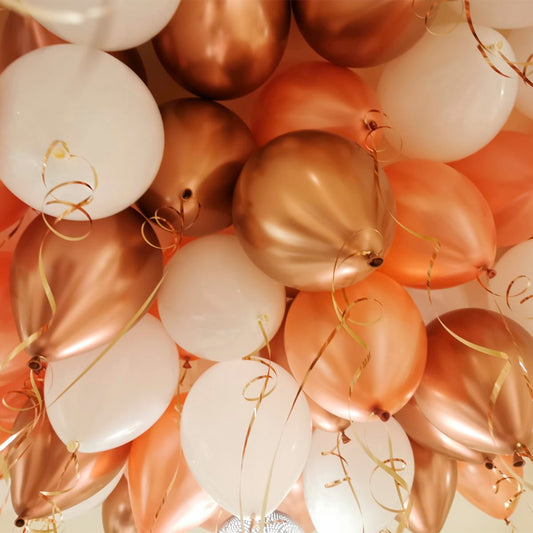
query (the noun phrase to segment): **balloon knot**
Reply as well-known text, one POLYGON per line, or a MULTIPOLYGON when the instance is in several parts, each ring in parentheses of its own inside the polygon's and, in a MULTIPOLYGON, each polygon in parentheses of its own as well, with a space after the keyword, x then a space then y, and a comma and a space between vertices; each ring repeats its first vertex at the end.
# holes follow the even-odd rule
POLYGON ((185 357, 184 360, 183 367, 184 369, 188 369, 192 368, 188 357, 185 357))
POLYGON ((490 459, 486 459, 485 463, 485 467, 489 470, 492 470, 494 468, 494 464, 492 460, 490 459))
POLYGON ((19 528, 24 527, 25 523, 25 519, 19 516, 20 517, 17 517, 14 523, 15 526, 19 528))
POLYGON ((378 129, 378 125, 376 121, 374 120, 370 120, 367 124, 368 128, 373 131, 377 129, 378 129))
POLYGON ((76 453, 78 450, 80 445, 79 441, 70 441, 67 445, 67 449, 69 453, 76 453))
POLYGON ((348 444, 351 440, 345 433, 343 430, 341 433, 341 437, 343 444, 348 444))
POLYGON ((486 274, 489 279, 493 279, 496 275, 497 274, 496 270, 493 269, 486 266, 482 266, 480 270, 486 273, 486 274))
POLYGON ((522 458, 516 450, 513 455, 513 466, 516 467, 521 467, 523 466, 525 461, 524 462, 523 456, 522 458))
POLYGON ((187 200, 191 198, 193 194, 192 190, 188 188, 187 188, 183 190, 181 196, 183 200, 187 200))
POLYGON ((383 422, 387 422, 388 421, 390 417, 390 413, 378 407, 377 407, 373 409, 373 414, 379 417, 383 422))
POLYGON ((29 362, 28 361, 28 366, 30 369, 36 373, 39 373, 43 368, 43 363, 40 356, 36 356, 32 358, 31 358, 29 362))

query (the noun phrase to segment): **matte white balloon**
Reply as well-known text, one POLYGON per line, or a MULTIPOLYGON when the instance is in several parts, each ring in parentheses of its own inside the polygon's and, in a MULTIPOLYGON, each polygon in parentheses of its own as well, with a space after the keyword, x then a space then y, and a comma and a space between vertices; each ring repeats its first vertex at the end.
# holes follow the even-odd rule
MULTIPOLYGON (((0 174, 5 185, 24 202, 53 216, 58 216, 66 210, 65 204, 44 205, 45 201, 56 199, 76 203, 91 195, 89 187, 71 184, 58 189, 46 199, 47 192, 61 183, 80 181, 94 187, 95 179, 90 165, 98 176, 93 200, 85 208, 93 219, 110 216, 133 204, 148 188, 156 174, 162 158, 164 139, 162 120, 156 103, 148 89, 134 72, 114 57, 101 51, 77 45, 63 44, 38 49, 23 56, 8 66, 0 76, 0 174), (45 156, 56 140, 64 142, 73 157, 57 143, 49 158, 45 171, 45 184, 42 178, 45 156)), ((66 218, 87 220, 81 212, 75 211, 66 218)))
MULTIPOLYGON (((389 436, 392 443, 394 466, 410 489, 414 475, 414 458, 408 438, 398 422, 392 418, 386 422, 374 421, 366 423, 354 423, 344 433, 353 440, 344 445, 340 439, 340 448, 336 450, 338 435, 320 430, 314 430, 309 458, 304 471, 304 494, 309 513, 318 533, 351 533, 364 531, 378 532, 394 519, 396 513, 385 510, 378 503, 398 511, 402 509, 402 503, 398 496, 394 478, 380 469, 354 437, 354 431, 378 459, 390 467, 389 436), (360 511, 346 478, 349 478, 361 507, 360 511), (334 453, 339 453, 344 459, 348 477, 343 470, 339 456, 334 453), (405 462, 404 469, 400 460, 405 462)), ((409 495, 404 489, 400 489, 404 506, 409 495)))
POLYGON ((89 366, 104 349, 99 349, 49 364, 46 372, 44 388, 45 405, 51 425, 61 440, 66 444, 78 442, 80 452, 98 452, 114 448, 131 441, 152 426, 167 408, 175 392, 179 378, 179 358, 176 347, 158 320, 150 315, 146 315, 127 333, 78 381, 73 383, 89 366), (62 394, 71 385, 70 390, 62 394))
MULTIPOLYGON (((508 41, 514 51, 518 67, 522 70, 525 63, 531 61, 530 57, 533 52, 533 27, 528 27, 509 32, 507 36, 508 41)), ((533 87, 522 80, 519 80, 519 85, 516 103, 516 108, 530 119, 533 119, 533 87)), ((526 72, 528 77, 533 83, 532 67, 527 67, 526 72)), ((533 3, 530 3, 530 8, 533 16, 533 3)), ((533 24, 533 19, 530 23, 533 24)))
POLYGON ((178 345, 198 357, 219 361, 240 358, 250 354, 266 343, 259 322, 263 324, 268 339, 272 338, 282 322, 285 309, 285 287, 270 278, 255 266, 242 249, 236 237, 231 235, 211 235, 196 239, 186 245, 175 254, 167 266, 166 275, 158 294, 159 313, 164 326, 178 345))
POLYGON ((270 467, 274 464, 269 488, 265 514, 272 512, 282 501, 302 472, 307 458, 311 439, 311 421, 308 407, 303 394, 299 397, 289 418, 290 410, 299 388, 291 375, 278 365, 271 363, 277 375, 268 381, 266 391, 272 393, 265 395, 258 408, 255 399, 259 396, 268 373, 268 366, 255 360, 236 360, 217 364, 206 371, 191 388, 183 408, 181 422, 181 435, 183 452, 191 471, 198 482, 220 506, 235 515, 240 516, 239 494, 242 494, 242 517, 247 518, 253 514, 260 517, 269 482, 270 467))
MULTIPOLYGON (((471 18, 477 30, 477 25, 503 29, 519 28, 533 25, 533 8, 531 0, 470 0, 470 4, 471 18)), ((458 11, 462 10, 464 15, 463 0, 456 2, 451 2, 450 5, 458 11)))
MULTIPOLYGON (((486 145, 502 128, 511 112, 515 103, 518 86, 516 75, 508 78, 496 73, 485 60, 477 49, 477 44, 466 24, 460 24, 455 27, 441 27, 433 28, 437 35, 428 33, 407 52, 386 65, 379 82, 378 93, 383 111, 387 114, 393 133, 389 134, 390 140, 408 157, 445 161, 453 161, 466 157, 486 145)), ((510 60, 514 59, 513 51, 502 35, 489 28, 475 27, 480 39, 487 45, 501 46, 501 50, 510 60)), ((511 72, 501 59, 491 56, 492 62, 506 72, 511 72)))

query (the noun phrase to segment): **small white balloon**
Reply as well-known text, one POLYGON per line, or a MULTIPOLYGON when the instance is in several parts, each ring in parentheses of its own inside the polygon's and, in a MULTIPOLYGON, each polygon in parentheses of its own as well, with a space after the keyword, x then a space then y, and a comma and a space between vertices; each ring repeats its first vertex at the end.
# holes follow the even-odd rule
MULTIPOLYGON (((382 108, 388 117, 393 132, 389 135, 390 141, 408 157, 428 159, 447 162, 464 158, 485 146, 501 129, 512 111, 516 98, 518 83, 516 75, 506 77, 494 71, 481 54, 467 24, 460 23, 455 27, 434 27, 435 34, 427 34, 407 52, 386 65, 379 82, 378 93, 382 108)), ((503 36, 491 28, 475 27, 482 43, 500 50, 511 60, 515 60, 513 51, 503 36)), ((491 61, 506 73, 511 70, 500 58, 490 55, 491 61)))
MULTIPOLYGON (((533 6, 531 0, 469 0, 471 19, 477 31, 478 26, 485 26, 493 28, 505 29, 518 28, 533 25, 533 6)), ((452 7, 466 15, 463 5, 463 0, 451 2, 452 7)))
POLYGON ((222 507, 234 515, 241 516, 240 496, 242 500, 242 517, 262 516, 263 501, 266 497, 266 515, 270 514, 283 500, 301 474, 308 455, 311 438, 311 418, 304 396, 300 395, 290 412, 299 387, 291 375, 277 364, 258 360, 235 360, 217 364, 206 371, 191 388, 183 408, 181 422, 181 438, 184 455, 192 473, 202 488, 222 507), (264 386, 264 397, 257 403, 264 386))
POLYGON ((219 361, 240 358, 250 354, 266 343, 259 323, 260 321, 269 340, 274 336, 283 319, 285 308, 285 287, 271 279, 252 263, 243 250, 235 236, 218 234, 199 238, 187 244, 175 254, 167 266, 166 275, 158 294, 159 313, 166 329, 179 346, 198 357, 219 361))
POLYGON ((44 386, 44 397, 46 410, 53 429, 65 444, 78 443, 80 452, 98 452, 114 448, 129 442, 151 427, 167 408, 175 392, 179 378, 179 357, 176 346, 157 319, 147 314, 133 327, 92 367, 76 383, 75 381, 103 351, 104 347, 83 354, 48 364, 44 386))
MULTIPOLYGON (((507 37, 508 41, 514 51, 518 67, 522 70, 524 65, 530 58, 533 53, 533 27, 529 27, 510 31, 507 37)), ((533 119, 533 87, 522 80, 519 80, 519 85, 516 103, 516 108, 530 119, 533 119)), ((527 66, 526 74, 531 82, 533 82, 532 68, 527 66)), ((533 14, 533 3, 530 3, 531 10, 533 14)))
MULTIPOLYGON (((110 216, 130 206, 148 189, 158 170, 163 154, 164 136, 162 120, 156 103, 149 90, 134 72, 110 54, 78 45, 62 44, 38 49, 21 57, 7 67, 0 76, 0 175, 4 184, 24 202, 53 216, 61 215, 69 207, 64 202, 77 203, 92 196, 92 201, 83 207, 93 219, 110 216), (67 184, 54 190, 50 196, 46 194, 60 184, 67 184), (74 184, 80 181, 87 185, 74 184)), ((65 218, 83 220, 87 218, 78 209, 65 218)))

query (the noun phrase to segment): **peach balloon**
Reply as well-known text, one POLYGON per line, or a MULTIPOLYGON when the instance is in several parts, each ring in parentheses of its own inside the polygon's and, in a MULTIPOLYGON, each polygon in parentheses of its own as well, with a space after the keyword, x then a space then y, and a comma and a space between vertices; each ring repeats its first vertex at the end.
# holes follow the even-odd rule
POLYGON ((305 382, 303 390, 315 401, 330 412, 344 419, 364 421, 373 413, 385 419, 403 407, 414 393, 423 374, 426 357, 426 335, 421 316, 413 301, 402 287, 389 277, 377 272, 364 280, 345 290, 346 300, 342 291, 335 292, 335 298, 342 311, 348 308, 348 302, 357 302, 349 309, 345 323, 362 341, 357 341, 342 327, 335 335, 312 370, 308 371, 328 338, 340 324, 335 312, 330 293, 300 292, 294 300, 286 318, 285 341, 287 356, 293 373, 299 383, 305 382), (360 377, 354 381, 353 391, 350 396, 350 385, 360 370, 360 377), (364 367, 369 352, 371 357, 364 367))

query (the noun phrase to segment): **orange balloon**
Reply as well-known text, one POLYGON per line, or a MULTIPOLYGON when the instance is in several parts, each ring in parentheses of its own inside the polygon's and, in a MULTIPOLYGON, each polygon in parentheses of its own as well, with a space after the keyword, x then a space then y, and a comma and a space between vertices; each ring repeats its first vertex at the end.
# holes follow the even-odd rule
POLYGON ((402 227, 398 227, 390 249, 386 257, 382 270, 403 285, 419 288, 426 288, 429 265, 436 246, 434 238, 439 240, 441 246, 431 272, 431 288, 445 288, 461 284, 474 279, 481 270, 490 268, 494 264, 496 249, 496 238, 494 220, 488 204, 479 191, 466 177, 443 163, 423 160, 404 160, 384 168, 396 201, 398 221, 411 231, 418 233, 421 237, 412 235, 402 227))
POLYGON ((533 217, 533 135, 514 131, 501 131, 492 141, 479 151, 464 159, 449 164, 454 168, 465 175, 478 187, 490 206, 495 220, 498 246, 510 246, 516 244, 533 236, 533 227, 524 221, 530 221, 533 217))
POLYGON ((345 136, 363 146, 368 142, 368 136, 371 130, 370 122, 378 120, 379 114, 373 111, 380 109, 375 92, 353 71, 324 62, 307 62, 295 65, 268 81, 263 87, 254 106, 252 122, 252 130, 257 141, 261 145, 278 136, 287 132, 305 129, 317 129, 345 136))
POLYGON ((136 525, 141 533, 184 533, 198 526, 213 514, 217 506, 210 496, 202 490, 193 477, 185 461, 181 448, 179 415, 175 408, 176 400, 175 398, 159 420, 145 433, 133 441, 129 462, 129 481, 131 505, 136 525))
POLYGON ((124 476, 123 476, 113 491, 102 504, 102 520, 105 533, 137 533, 137 529, 133 517, 129 496, 128 482, 124 476))
MULTIPOLYGON (((423 374, 426 357, 426 337, 424 325, 418 309, 406 291, 397 282, 377 271, 364 280, 345 290, 347 301, 342 291, 336 291, 335 298, 342 310, 347 308, 349 302, 356 302, 349 312, 345 323, 362 341, 357 341, 342 328, 330 342, 314 368, 310 370, 303 389, 311 398, 328 411, 344 419, 366 421, 373 412, 385 419, 403 407, 414 393, 423 374), (353 391, 350 396, 350 385, 354 379, 353 391), (364 366, 369 353, 369 362, 364 366)), ((308 370, 329 337, 339 324, 339 320, 334 310, 331 294, 323 293, 300 292, 296 297, 288 313, 285 329, 285 344, 287 355, 293 374, 298 382, 302 383, 308 370)))
POLYGON ((21 201, 6 188, 4 184, 0 180, 0 232, 12 225, 24 215, 29 208, 29 206, 21 201))

